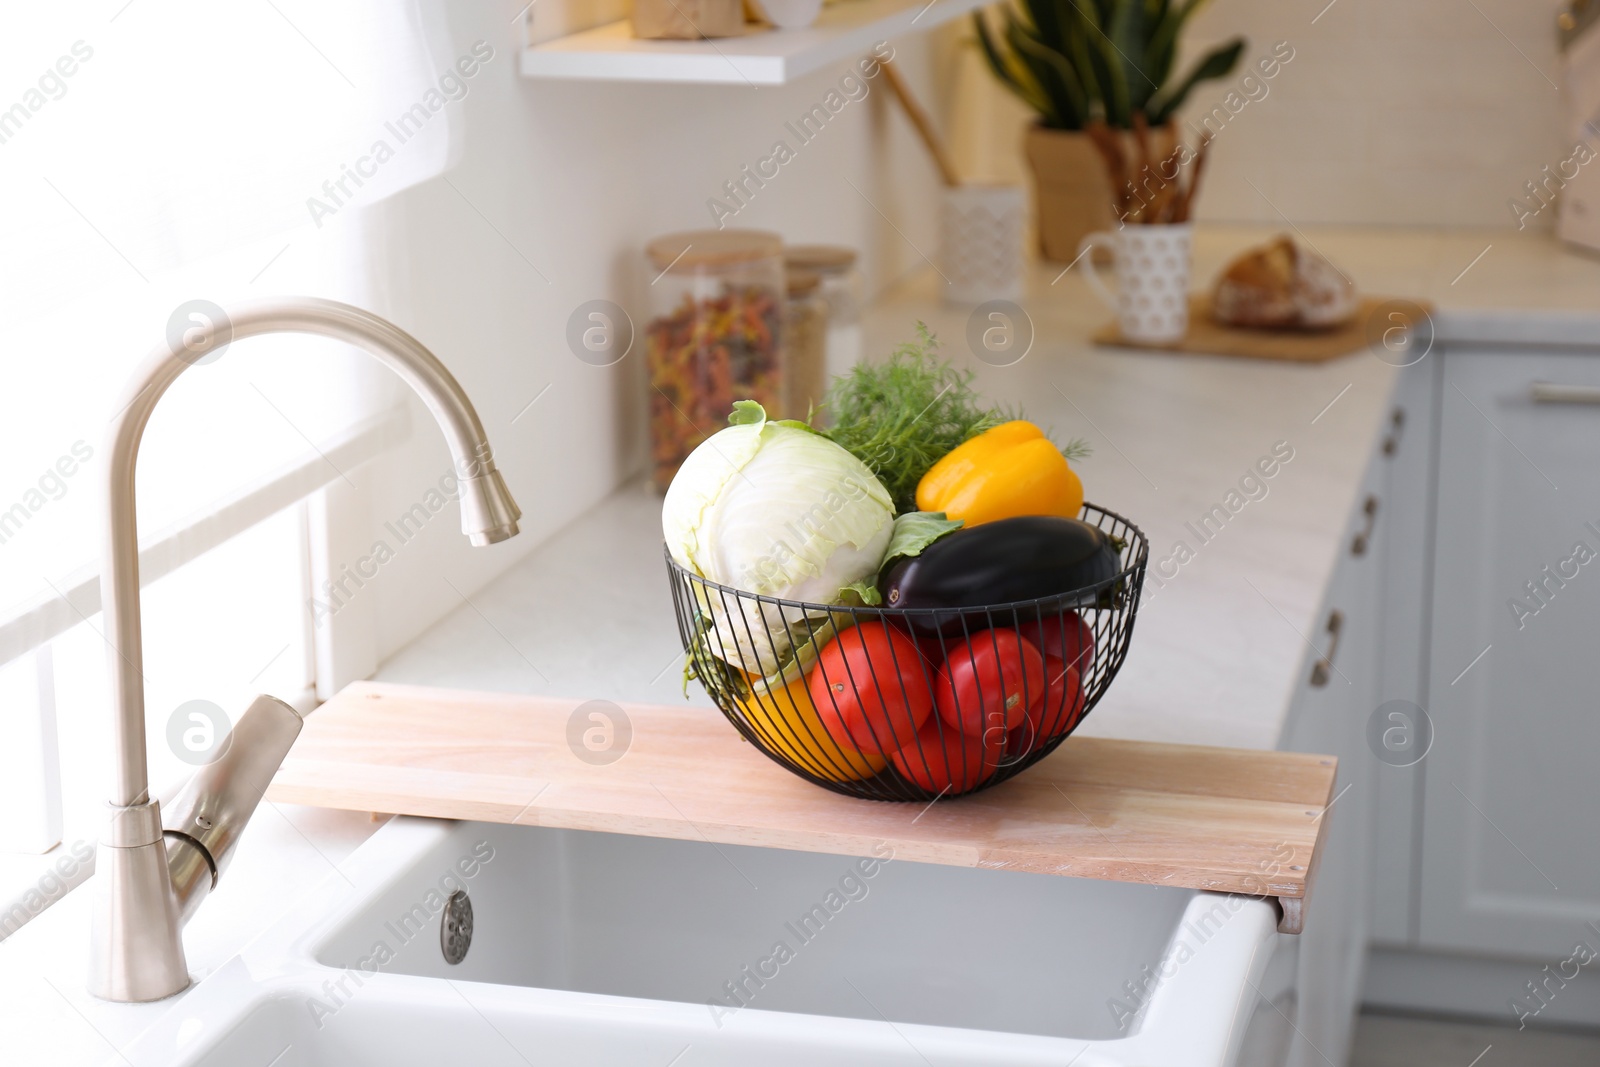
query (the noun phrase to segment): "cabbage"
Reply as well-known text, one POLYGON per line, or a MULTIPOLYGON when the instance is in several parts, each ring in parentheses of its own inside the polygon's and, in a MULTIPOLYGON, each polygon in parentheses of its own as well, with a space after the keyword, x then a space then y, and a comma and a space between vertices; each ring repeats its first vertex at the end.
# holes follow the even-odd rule
MULTIPOLYGON (((894 508, 887 490, 860 460, 799 422, 770 422, 760 404, 741 400, 727 426, 697 447, 683 463, 665 495, 662 516, 664 538, 674 560, 708 582, 780 599, 826 605, 875 597, 874 581, 893 530, 894 508)), ((805 644, 810 629, 805 620, 820 614, 711 593, 700 596, 711 623, 708 647, 720 659, 750 674, 771 675, 797 643, 805 644)))

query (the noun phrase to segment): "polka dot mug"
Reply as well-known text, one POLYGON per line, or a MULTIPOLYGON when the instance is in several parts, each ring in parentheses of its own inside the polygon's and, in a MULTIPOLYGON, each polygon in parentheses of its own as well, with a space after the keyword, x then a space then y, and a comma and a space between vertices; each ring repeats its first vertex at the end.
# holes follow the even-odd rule
POLYGON ((1191 270, 1192 223, 1154 225, 1126 225, 1115 232, 1096 232, 1085 236, 1079 247, 1079 259, 1085 262, 1085 278, 1093 291, 1117 313, 1118 326, 1124 339, 1140 344, 1167 345, 1182 341, 1188 326, 1188 298, 1191 270), (1111 250, 1118 291, 1114 294, 1105 285, 1087 252, 1097 247, 1111 250))

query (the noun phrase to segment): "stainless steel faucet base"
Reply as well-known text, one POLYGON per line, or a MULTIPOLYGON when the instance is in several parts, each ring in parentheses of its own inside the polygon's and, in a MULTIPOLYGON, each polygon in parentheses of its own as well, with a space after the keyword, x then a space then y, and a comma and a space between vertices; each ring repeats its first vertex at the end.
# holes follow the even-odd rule
POLYGON ((95 877, 95 901, 92 940, 97 949, 92 955, 88 990, 97 997, 118 1002, 144 1002, 162 999, 184 990, 190 984, 178 921, 178 902, 172 889, 158 803, 154 801, 113 810, 104 838, 99 844, 95 877))
MULTIPOLYGON (((165 390, 203 354, 173 346, 155 349, 129 383, 109 427, 103 453, 106 530, 101 585, 112 699, 115 759, 111 818, 98 852, 89 991, 113 1002, 145 1002, 172 996, 189 986, 180 929, 216 885, 243 830, 302 727, 297 711, 272 697, 258 696, 233 730, 221 756, 201 770, 168 804, 170 825, 164 829, 160 804, 148 797, 138 546, 134 471, 144 428, 165 390)), ((252 302, 230 310, 227 334, 233 343, 260 334, 299 332, 331 337, 364 348, 419 393, 438 422, 460 473, 462 529, 474 546, 492 544, 517 534, 520 513, 496 467, 481 421, 457 381, 430 351, 398 327, 361 309, 326 300, 293 298, 252 302)))

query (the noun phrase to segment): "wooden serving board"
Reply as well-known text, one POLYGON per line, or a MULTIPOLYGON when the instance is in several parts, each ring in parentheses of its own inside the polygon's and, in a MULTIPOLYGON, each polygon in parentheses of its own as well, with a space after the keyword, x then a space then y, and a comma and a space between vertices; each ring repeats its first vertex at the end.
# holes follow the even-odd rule
MULTIPOLYGON (((1129 341, 1122 336, 1115 320, 1094 333, 1092 340, 1098 344, 1137 349, 1205 355, 1220 355, 1285 361, 1320 363, 1366 349, 1370 344, 1367 334, 1368 323, 1381 306, 1394 300, 1386 297, 1364 297, 1356 315, 1348 323, 1335 329, 1319 331, 1251 329, 1224 325, 1211 318, 1209 294, 1191 294, 1190 299, 1190 320, 1187 334, 1181 342, 1161 346, 1129 341)), ((1409 308, 1421 308, 1426 315, 1432 315, 1432 306, 1425 302, 1404 301, 1409 308)))
MULTIPOLYGON (((900 859, 1277 897, 1287 932, 1299 932, 1333 793, 1336 763, 1334 757, 1073 737, 1033 768, 988 791, 925 805, 851 799, 817 787, 782 769, 749 744, 714 709, 639 705, 622 707, 632 731, 624 756, 605 766, 584 762, 569 744, 569 722, 584 701, 356 682, 314 713, 267 795, 273 801, 364 811, 573 829, 864 856, 886 842, 900 859)), ((591 723, 577 716, 578 733, 591 723)))

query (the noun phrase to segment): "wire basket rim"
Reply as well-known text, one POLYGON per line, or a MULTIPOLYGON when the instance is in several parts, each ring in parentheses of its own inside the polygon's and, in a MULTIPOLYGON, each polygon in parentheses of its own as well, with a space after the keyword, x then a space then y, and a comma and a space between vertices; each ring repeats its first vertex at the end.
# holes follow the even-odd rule
POLYGON ((937 607, 896 607, 884 605, 864 605, 830 604, 786 599, 753 592, 715 582, 700 575, 674 558, 670 546, 663 542, 663 549, 669 569, 700 585, 719 592, 783 608, 797 608, 807 615, 829 614, 843 609, 892 617, 946 615, 955 612, 1013 610, 1055 603, 1116 588, 1119 583, 1130 579, 1148 564, 1149 543, 1141 528, 1122 515, 1086 501, 1081 510, 1090 509, 1123 525, 1134 548, 1131 560, 1114 575, 1097 583, 1034 598, 989 604, 937 607))

